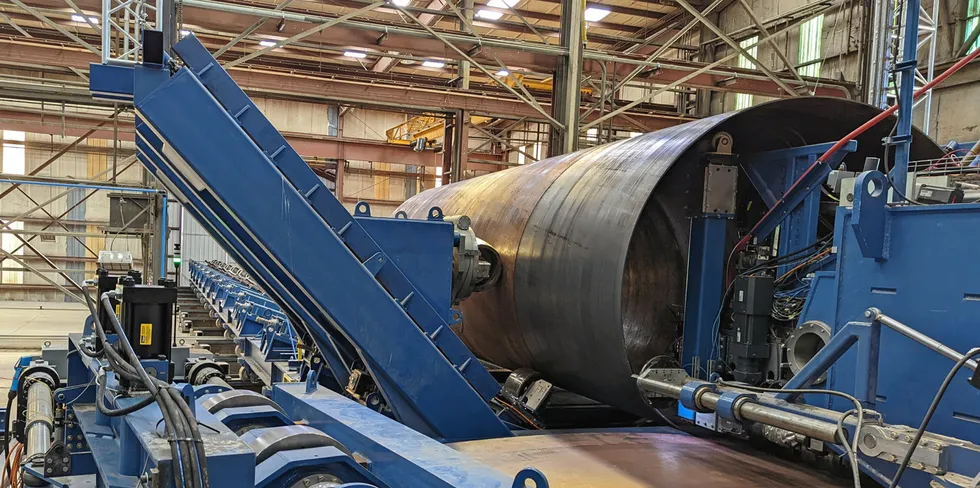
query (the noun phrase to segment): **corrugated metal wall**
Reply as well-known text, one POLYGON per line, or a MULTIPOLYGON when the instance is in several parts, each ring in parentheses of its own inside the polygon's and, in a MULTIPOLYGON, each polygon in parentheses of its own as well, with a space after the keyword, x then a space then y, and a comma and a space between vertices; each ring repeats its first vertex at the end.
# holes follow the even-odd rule
POLYGON ((180 232, 181 252, 183 263, 180 280, 181 286, 189 283, 188 267, 186 263, 192 260, 200 261, 217 260, 228 262, 233 262, 230 256, 190 214, 182 209, 181 213, 180 232))

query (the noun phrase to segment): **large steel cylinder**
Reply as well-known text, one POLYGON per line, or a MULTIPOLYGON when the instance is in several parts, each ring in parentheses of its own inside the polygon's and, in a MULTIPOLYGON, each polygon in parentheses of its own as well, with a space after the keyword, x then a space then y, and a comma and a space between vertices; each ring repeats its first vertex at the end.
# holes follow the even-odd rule
MULTIPOLYGON (((766 103, 740 112, 718 115, 655 132, 422 192, 400 206, 412 218, 424 218, 431 207, 440 206, 446 215, 468 215, 478 236, 498 249, 504 270, 497 285, 462 302, 463 321, 456 331, 479 357, 508 368, 531 367, 563 388, 640 415, 651 413, 631 377, 647 360, 670 351, 681 332, 691 212, 700 210, 704 169, 701 163, 713 135, 721 130, 732 134, 735 154, 747 155, 755 152, 835 141, 879 112, 873 107, 842 100, 806 97, 766 103)), ((858 151, 844 159, 851 168, 861 169, 865 156, 882 155, 881 139, 892 129, 893 120, 888 120, 858 138, 858 151)), ((919 134, 913 146, 913 158, 938 157, 940 149, 919 134)), ((739 202, 756 194, 743 174, 739 183, 739 202)))

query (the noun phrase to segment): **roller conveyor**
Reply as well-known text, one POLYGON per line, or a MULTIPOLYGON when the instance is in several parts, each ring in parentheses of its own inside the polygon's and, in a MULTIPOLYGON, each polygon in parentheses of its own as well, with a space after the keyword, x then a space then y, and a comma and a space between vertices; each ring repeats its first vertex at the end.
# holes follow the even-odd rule
MULTIPOLYGON (((139 118, 137 127, 141 160, 281 306, 319 351, 339 386, 346 385, 351 361, 361 360, 379 386, 395 417, 410 427, 439 439, 459 440, 506 436, 510 433, 486 403, 500 387, 449 327, 459 314, 412 281, 357 218, 350 215, 195 37, 189 36, 174 47, 186 66, 171 76, 167 68, 136 67, 134 104, 139 118)), ((452 246, 452 224, 431 220, 403 222, 409 232, 412 226, 427 226, 424 231, 444 235, 446 246, 452 246)))

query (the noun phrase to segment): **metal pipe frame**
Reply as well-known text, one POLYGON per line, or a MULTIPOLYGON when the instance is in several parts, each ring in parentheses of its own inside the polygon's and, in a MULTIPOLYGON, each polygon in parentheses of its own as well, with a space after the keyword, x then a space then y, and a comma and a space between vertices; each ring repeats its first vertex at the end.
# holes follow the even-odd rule
MULTIPOLYGON (((774 40, 770 39, 769 44, 771 48, 780 59, 795 78, 806 86, 806 81, 802 78, 789 60, 784 52, 774 40)), ((760 35, 768 37, 768 31, 758 16, 751 7, 746 0, 738 0, 740 5, 753 22, 760 33, 760 35)))
POLYGON ((10 0, 15 4, 22 9, 43 22, 56 30, 73 41, 88 49, 97 55, 101 55, 100 50, 96 48, 73 33, 69 31, 42 13, 35 9, 26 5, 20 0, 10 0))
POLYGON ((274 42, 275 44, 223 64, 226 68, 230 68, 276 49, 283 47, 338 24, 355 17, 371 11, 385 4, 385 1, 379 1, 357 10, 348 13, 342 16, 335 18, 283 40, 274 42))
MULTIPOLYGON (((470 35, 452 32, 440 32, 437 36, 431 27, 419 29, 371 22, 347 20, 341 24, 354 29, 373 31, 382 34, 387 33, 419 38, 433 38, 454 43, 470 43, 476 45, 554 56, 566 55, 568 50, 558 46, 488 37, 477 39, 470 35)), ((336 17, 308 14, 301 14, 283 11, 200 0, 183 0, 183 6, 240 14, 305 23, 314 22, 321 23, 336 17)), ((621 56, 596 50, 585 49, 582 54, 584 59, 595 61, 614 61, 625 64, 657 68, 667 68, 681 70, 694 71, 700 68, 667 62, 655 62, 621 56)), ((725 75, 735 75, 735 71, 728 71, 715 64, 712 74, 725 75)), ((770 79, 764 74, 756 75, 739 72, 737 76, 755 79, 770 79)), ((409 9, 398 7, 401 12, 411 13, 409 9)), ((793 78, 792 83, 798 82, 793 78)))
MULTIPOLYGON (((703 15, 689 3, 685 0, 674 0, 710 30, 717 35, 740 54, 749 60, 787 93, 792 96, 800 96, 794 89, 790 87, 775 73, 744 48, 737 42, 725 33, 713 22, 703 15)), ((765 36, 770 42, 773 36, 765 36)))
POLYGON ((526 98, 494 75, 485 67, 459 48, 451 41, 449 36, 438 33, 430 27, 421 21, 418 17, 401 7, 396 6, 401 12, 421 26, 432 36, 438 39, 472 65, 482 72, 497 84, 504 88, 520 100, 530 105, 543 116, 553 125, 563 131, 564 125, 555 119, 549 114, 535 101, 531 98, 526 98))
MULTIPOLYGON (((657 89, 639 99, 632 102, 590 122, 581 126, 580 130, 586 130, 599 124, 604 121, 620 115, 636 106, 646 102, 652 99, 659 94, 683 84, 683 82, 723 64, 740 55, 737 51, 713 62, 672 83, 657 89)), ((746 48, 739 47, 742 51, 752 48, 779 36, 830 9, 838 4, 834 4, 818 11, 764 37, 746 48)))
MULTIPOLYGON (((270 18, 260 18, 223 46, 216 51, 213 55, 217 58, 236 45, 241 41, 264 25, 270 18)), ((283 0, 276 5, 273 9, 273 11, 281 11, 295 0, 283 0)))
MULTIPOLYGON (((6 259, 11 259, 22 266, 24 270, 34 273, 69 296, 76 300, 81 301, 80 297, 68 289, 45 275, 48 270, 39 269, 29 264, 15 253, 26 247, 37 257, 44 261, 49 267, 60 275, 73 287, 80 290, 80 285, 66 272, 59 269, 57 265, 47 256, 31 244, 31 240, 40 235, 47 229, 56 224, 62 227, 67 232, 63 233, 72 237, 85 247, 88 252, 96 256, 97 254, 91 249, 74 233, 62 222, 62 218, 79 205, 93 195, 95 190, 118 190, 138 192, 160 192, 154 189, 135 188, 43 181, 35 181, 13 178, 1 178, 0 183, 12 183, 14 189, 21 191, 31 202, 36 203, 34 207, 12 218, 4 220, 0 218, 0 232, 9 233, 21 242, 20 246, 10 252, 0 249, 0 264, 6 259), (74 188, 84 188, 94 190, 56 218, 43 207, 64 197, 74 188), (23 220, 38 210, 42 211, 52 220, 40 231, 33 231, 33 237, 25 238, 31 232, 25 231, 15 231, 9 228, 12 223, 23 220), (42 203, 37 202, 19 187, 25 185, 53 186, 68 187, 69 189, 51 197, 42 203)), ((126 167, 132 166, 136 159, 134 154, 126 167)), ((98 177, 108 173, 113 168, 106 168, 98 177)), ((0 195, 0 199, 7 195, 0 195)))

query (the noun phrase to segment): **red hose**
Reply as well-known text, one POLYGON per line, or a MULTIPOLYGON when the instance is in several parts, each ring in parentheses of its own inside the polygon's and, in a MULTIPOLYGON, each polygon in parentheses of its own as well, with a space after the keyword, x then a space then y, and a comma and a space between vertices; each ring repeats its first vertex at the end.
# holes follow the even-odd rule
MULTIPOLYGON (((899 107, 896 103, 860 126, 841 139, 816 160, 787 191, 786 194, 793 190, 816 166, 825 161, 845 145, 897 111, 899 107)), ((913 101, 940 83, 977 57, 980 53, 979 48, 961 59, 913 93, 913 101)), ((745 247, 754 236, 759 224, 768 217, 771 212, 783 201, 781 200, 768 211, 743 239, 738 242, 732 252, 732 256, 745 247)))

